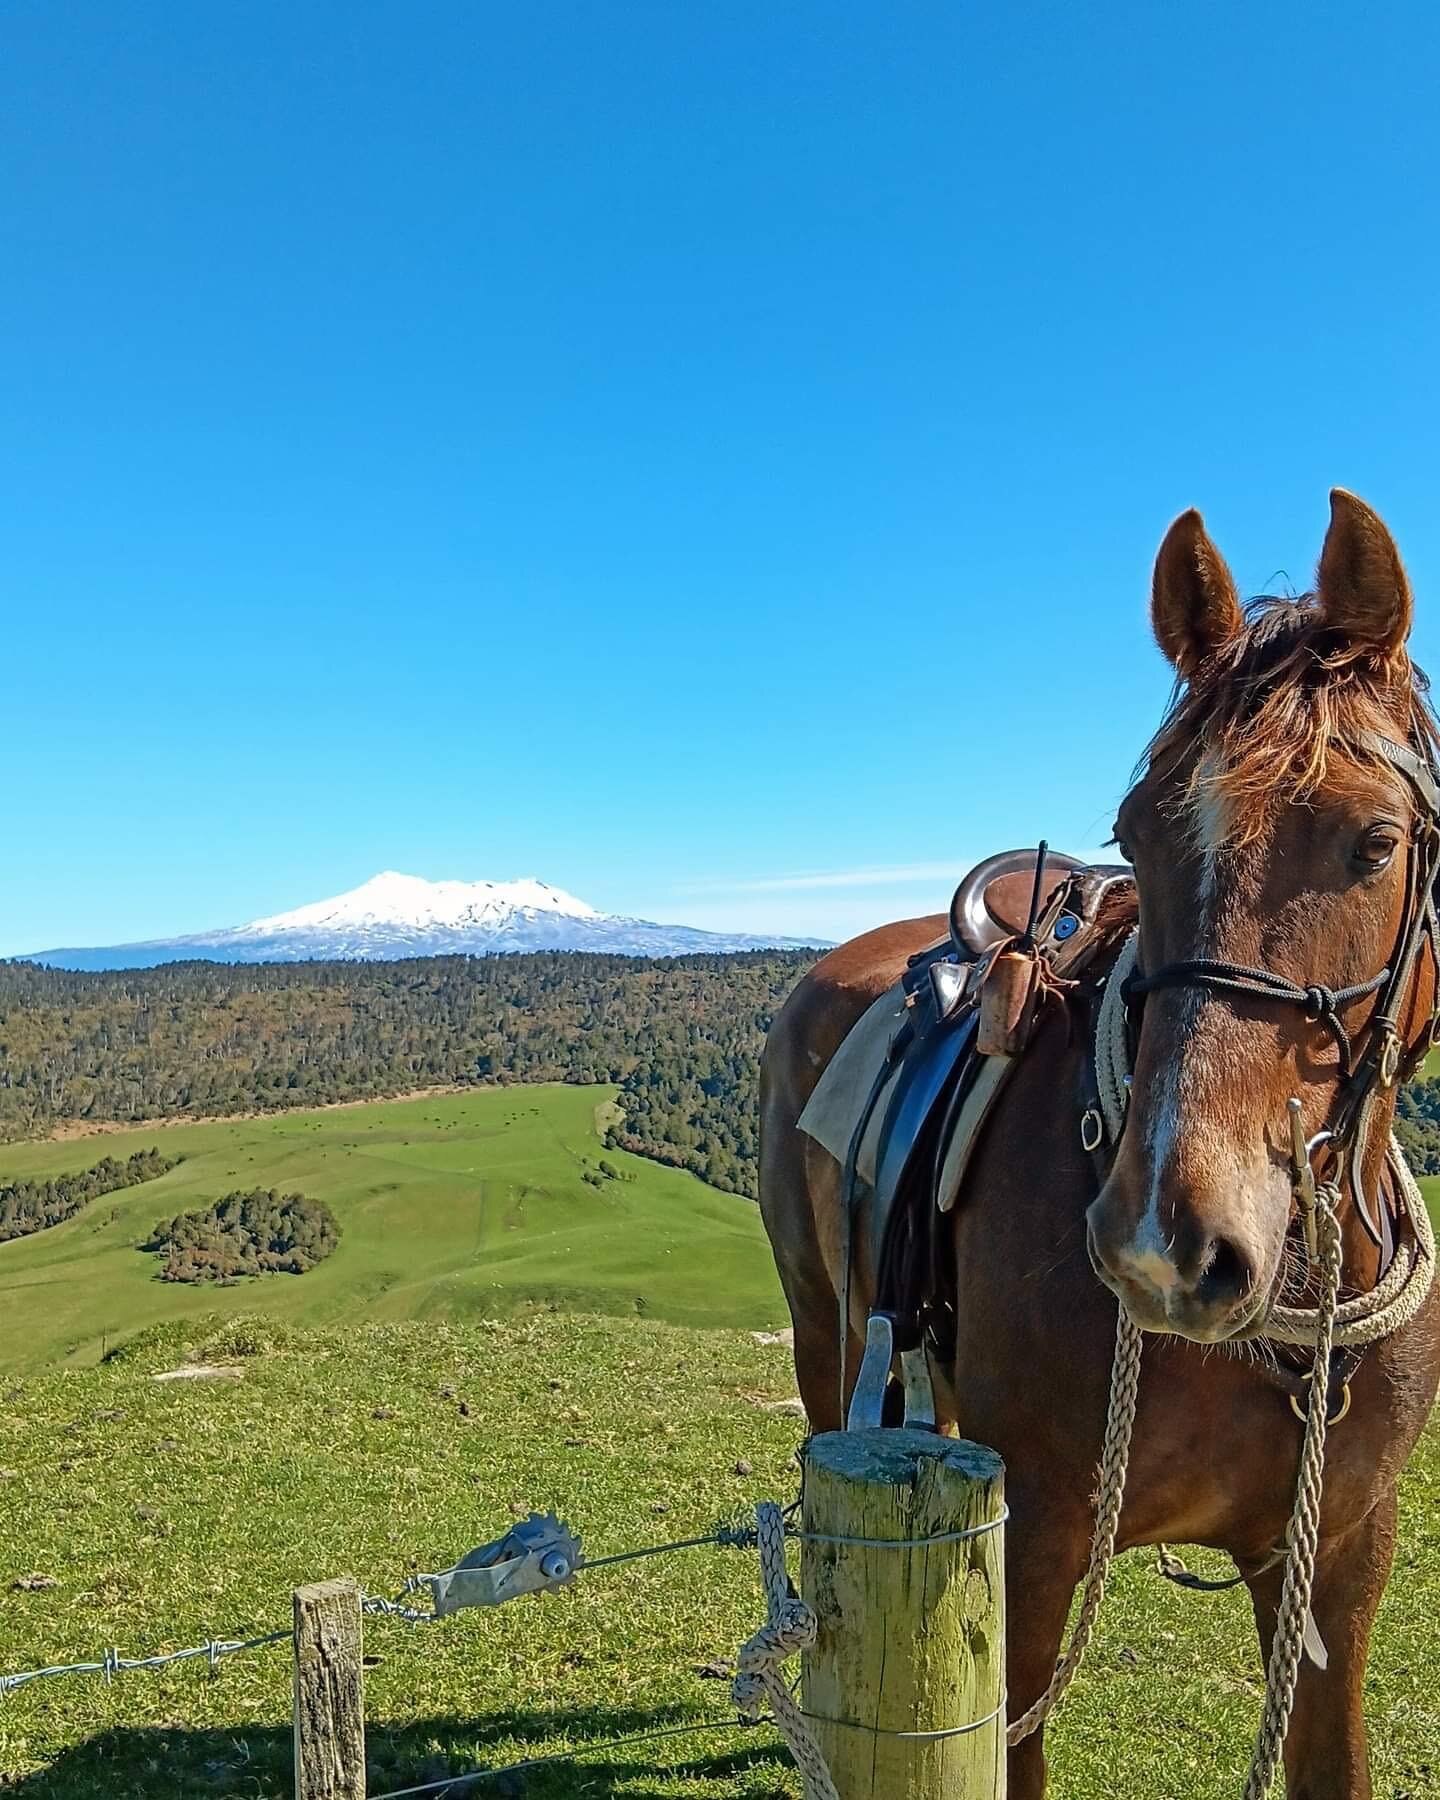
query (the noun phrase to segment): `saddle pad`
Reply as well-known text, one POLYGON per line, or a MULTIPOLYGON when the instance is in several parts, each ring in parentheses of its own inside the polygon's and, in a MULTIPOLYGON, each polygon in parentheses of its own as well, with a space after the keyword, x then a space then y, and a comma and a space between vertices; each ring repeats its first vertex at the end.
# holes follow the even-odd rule
MULTIPOLYGON (((898 984, 874 1002, 850 1030, 816 1086, 799 1119, 798 1127, 823 1147, 843 1166, 857 1121, 888 1052, 891 1037, 905 1015, 903 988, 898 984)), ((949 1211, 956 1203, 980 1129, 999 1097, 1017 1060, 1004 1055, 982 1058, 980 1069, 960 1110, 946 1146, 935 1196, 941 1211, 949 1211)), ((857 1157, 857 1175, 871 1190, 876 1186, 878 1145, 896 1078, 892 1074, 873 1108, 857 1157)))
MULTIPOLYGON (((905 1017, 904 990, 898 983, 875 1000, 850 1029, 819 1080, 798 1121, 799 1128, 816 1141, 844 1167, 855 1125, 884 1063, 893 1034, 905 1017)), ((857 1176, 873 1188, 876 1176, 876 1148, 894 1079, 893 1075, 873 1110, 857 1159, 857 1176)))

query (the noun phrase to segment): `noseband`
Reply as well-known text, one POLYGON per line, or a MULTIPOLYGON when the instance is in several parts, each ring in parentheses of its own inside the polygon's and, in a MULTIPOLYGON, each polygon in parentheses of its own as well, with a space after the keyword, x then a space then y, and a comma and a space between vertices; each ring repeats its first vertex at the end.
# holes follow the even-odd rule
POLYGON ((1381 1220, 1371 1217, 1363 1192, 1361 1167, 1371 1105, 1377 1093, 1392 1087, 1407 1053, 1398 1026, 1398 1012, 1408 990, 1422 944, 1428 941, 1437 972, 1437 995, 1428 1035, 1414 1050, 1430 1046, 1440 1025, 1440 926, 1436 910, 1436 882, 1440 875, 1440 777, 1424 740, 1420 753, 1373 732, 1361 735, 1361 746, 1383 758, 1408 780, 1417 800, 1417 822, 1408 859, 1406 909, 1394 951, 1387 965, 1367 981, 1336 990, 1317 983, 1305 986, 1267 969, 1200 957, 1168 964, 1148 974, 1133 973, 1123 986, 1124 1001, 1167 987, 1196 987, 1212 993, 1262 999, 1299 1007, 1305 1019, 1328 1027, 1340 1053, 1342 1089, 1330 1127, 1310 1140, 1311 1146, 1328 1140, 1342 1170, 1348 1162, 1357 1212, 1375 1244, 1383 1243, 1381 1220), (1382 995, 1369 1020, 1366 1047, 1358 1058, 1339 1013, 1346 1005, 1374 994, 1382 995))

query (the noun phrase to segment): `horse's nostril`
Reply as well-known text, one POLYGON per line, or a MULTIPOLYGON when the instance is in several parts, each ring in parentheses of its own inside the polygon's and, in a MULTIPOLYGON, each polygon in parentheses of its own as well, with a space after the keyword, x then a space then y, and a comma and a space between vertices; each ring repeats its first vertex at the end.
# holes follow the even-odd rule
POLYGON ((1233 1241, 1224 1237, 1215 1237, 1211 1242, 1207 1259, 1195 1288, 1196 1298, 1208 1306, 1233 1306, 1243 1300, 1255 1286, 1256 1271, 1248 1255, 1233 1241))

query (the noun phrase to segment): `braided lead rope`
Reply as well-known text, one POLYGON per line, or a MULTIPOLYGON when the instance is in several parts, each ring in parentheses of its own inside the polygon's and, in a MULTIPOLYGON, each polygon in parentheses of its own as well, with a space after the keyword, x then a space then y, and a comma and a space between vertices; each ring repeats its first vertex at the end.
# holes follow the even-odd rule
POLYGON ((1101 1459, 1091 1551, 1080 1609, 1067 1647, 1041 1697, 1007 1729, 1007 1743, 1013 1748, 1037 1729, 1061 1699, 1072 1680, 1090 1643, 1104 1596, 1110 1565, 1113 1559, 1128 1468, 1130 1444, 1137 1403, 1143 1335, 1123 1307, 1119 1309, 1115 1354, 1112 1369, 1109 1404, 1101 1459))
MULTIPOLYGON (((1069 1641, 1043 1694, 1007 1729, 1007 1745, 1015 1747, 1039 1728, 1058 1704, 1076 1674, 1094 1632, 1113 1559, 1128 1469, 1129 1451, 1137 1403, 1143 1335, 1123 1307, 1117 1309, 1117 1328, 1106 1423, 1099 1467, 1094 1528, 1079 1612, 1069 1641)), ((1128 1048, 1123 987, 1138 958, 1138 930, 1127 939, 1108 978, 1097 1021, 1096 1074, 1107 1139, 1113 1145, 1118 1139, 1127 1106, 1128 1048)))
POLYGON ((1107 1139, 1112 1147, 1117 1143, 1127 1109, 1128 1093, 1126 1085, 1130 1072, 1124 989, 1138 963, 1139 937, 1137 928, 1125 941, 1105 985, 1098 1014, 1095 1053, 1096 1074, 1107 1139))
MULTIPOLYGON (((1386 1151, 1386 1162, 1398 1186, 1411 1236, 1398 1245, 1390 1268, 1375 1288, 1335 1306, 1332 1343, 1337 1347, 1365 1346, 1393 1333, 1411 1320, 1423 1305, 1435 1277, 1436 1243, 1428 1211, 1414 1177, 1393 1135, 1386 1151)), ((1317 1344, 1321 1309, 1287 1307, 1276 1303, 1267 1317, 1264 1336, 1295 1345, 1317 1344)))
POLYGON ((1318 1189, 1315 1216, 1320 1243, 1321 1292, 1314 1360, 1294 1507, 1287 1535, 1286 1569, 1266 1676, 1266 1697, 1243 1800, 1265 1800, 1279 1768, 1295 1698, 1310 1611, 1318 1545, 1328 1413, 1330 1360, 1342 1261, 1342 1241, 1337 1212, 1341 1194, 1332 1182, 1318 1189))
MULTIPOLYGON (((1338 1345, 1371 1343, 1409 1323, 1422 1305, 1434 1279, 1437 1246, 1423 1198, 1393 1135, 1385 1153, 1405 1207, 1414 1242, 1403 1246, 1386 1278, 1373 1290, 1341 1305, 1338 1298, 1343 1248, 1338 1216, 1341 1194, 1333 1181, 1319 1186, 1315 1210, 1321 1282, 1320 1303, 1314 1308, 1272 1307, 1265 1334, 1287 1342, 1314 1346, 1315 1352, 1294 1505, 1288 1530, 1285 1574, 1267 1671, 1265 1702, 1243 1800, 1266 1800, 1279 1768, 1295 1698, 1310 1613, 1319 1535, 1331 1352, 1338 1345)), ((1126 941, 1101 1001, 1094 1055, 1108 1141, 1118 1142, 1128 1098, 1129 1046, 1121 981, 1137 964, 1138 931, 1126 941)), ((1098 1517, 1086 1592, 1103 1581, 1102 1536, 1098 1517)), ((1115 1384, 1121 1371, 1118 1345, 1106 1439, 1106 1456, 1117 1417, 1115 1384)), ((1035 1711, 1058 1698, 1070 1651, 1035 1711)), ((1012 1728, 1012 1740, 1030 1718, 1028 1714, 1012 1728)), ((1120 1309, 1120 1336, 1124 1335, 1127 1315, 1120 1309)))
POLYGON ((757 1539, 767 1607, 766 1623, 742 1646, 737 1658, 737 1673, 732 1686, 733 1701, 742 1718, 758 1722, 767 1704, 802 1776, 805 1800, 840 1800, 822 1754, 779 1668, 786 1658, 814 1644, 817 1628, 814 1612, 789 1590, 784 1557, 785 1525, 780 1506, 768 1501, 757 1504, 757 1539))

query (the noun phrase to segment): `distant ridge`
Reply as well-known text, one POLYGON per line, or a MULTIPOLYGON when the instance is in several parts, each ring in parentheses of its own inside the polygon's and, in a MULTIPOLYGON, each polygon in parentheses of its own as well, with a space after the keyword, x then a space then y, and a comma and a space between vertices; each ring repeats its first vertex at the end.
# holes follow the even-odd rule
POLYGON ((385 871, 346 893, 239 926, 204 933, 104 947, 47 949, 19 959, 70 970, 103 970, 148 967, 187 959, 247 963, 319 960, 383 960, 450 954, 492 955, 545 950, 588 951, 654 957, 819 945, 824 941, 759 935, 719 933, 599 912, 580 899, 534 878, 506 882, 439 880, 385 871))

